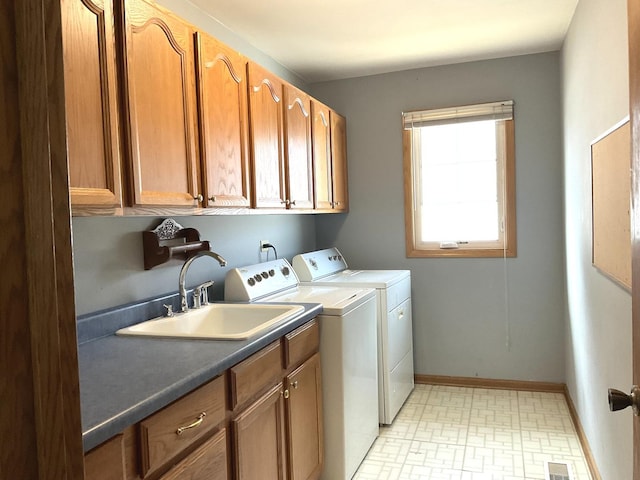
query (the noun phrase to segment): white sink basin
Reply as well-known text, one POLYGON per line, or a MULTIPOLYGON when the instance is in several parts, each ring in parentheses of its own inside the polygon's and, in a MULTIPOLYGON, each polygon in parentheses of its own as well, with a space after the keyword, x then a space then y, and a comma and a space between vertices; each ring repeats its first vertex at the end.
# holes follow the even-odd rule
POLYGON ((263 304, 209 304, 198 309, 190 310, 185 313, 178 313, 171 317, 161 317, 143 322, 117 331, 117 335, 136 336, 165 337, 198 339, 241 340, 249 338, 281 322, 301 313, 305 308, 297 305, 263 304))

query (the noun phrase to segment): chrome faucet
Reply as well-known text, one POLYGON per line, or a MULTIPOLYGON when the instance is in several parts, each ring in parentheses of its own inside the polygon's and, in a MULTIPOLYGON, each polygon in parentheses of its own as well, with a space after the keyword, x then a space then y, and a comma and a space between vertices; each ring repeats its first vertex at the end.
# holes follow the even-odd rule
POLYGON ((208 256, 214 258, 223 268, 227 264, 226 260, 221 256, 215 252, 205 250, 197 253, 186 260, 180 271, 179 278, 179 290, 181 307, 181 311, 185 312, 189 310, 187 299, 187 296, 185 284, 186 274, 191 264, 198 258, 204 256, 208 256))

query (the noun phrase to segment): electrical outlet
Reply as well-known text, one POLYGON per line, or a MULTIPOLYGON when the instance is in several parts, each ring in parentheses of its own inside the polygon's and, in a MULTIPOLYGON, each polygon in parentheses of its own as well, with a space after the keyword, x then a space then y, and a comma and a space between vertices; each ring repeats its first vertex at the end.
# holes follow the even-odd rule
POLYGON ((263 252, 267 252, 269 248, 264 246, 270 243, 269 242, 268 240, 261 240, 260 243, 260 251, 263 252))

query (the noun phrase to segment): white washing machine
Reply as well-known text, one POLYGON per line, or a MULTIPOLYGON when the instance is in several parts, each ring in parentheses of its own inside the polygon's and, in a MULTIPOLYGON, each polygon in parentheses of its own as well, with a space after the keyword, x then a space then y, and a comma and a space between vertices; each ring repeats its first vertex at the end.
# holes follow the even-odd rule
POLYGON ((395 417, 414 387, 414 375, 412 329, 411 288, 410 270, 348 270, 346 261, 337 247, 296 255, 292 263, 302 285, 315 285, 376 288, 378 333, 379 419, 380 424, 391 424, 395 417))
POLYGON ((372 288, 355 287, 351 288, 312 285, 300 287, 298 278, 290 264, 284 258, 273 261, 230 270, 225 277, 225 301, 252 301, 283 303, 319 303, 323 305, 323 313, 318 316, 320 332, 320 349, 322 376, 324 433, 324 467, 321 479, 329 480, 350 480, 378 435, 379 430, 377 392, 378 387, 377 366, 377 336, 375 292, 372 288))

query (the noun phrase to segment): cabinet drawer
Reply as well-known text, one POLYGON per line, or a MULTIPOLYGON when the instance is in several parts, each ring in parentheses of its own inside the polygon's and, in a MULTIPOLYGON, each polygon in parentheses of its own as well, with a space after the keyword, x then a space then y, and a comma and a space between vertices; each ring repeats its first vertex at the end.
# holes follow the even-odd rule
POLYGON ((286 335, 284 339, 285 368, 289 368, 299 364, 308 358, 319 349, 319 328, 318 321, 314 319, 286 335))
POLYGON ((122 480, 126 478, 124 467, 124 443, 123 441, 124 435, 119 434, 86 454, 84 459, 85 469, 85 480, 122 480))
POLYGON ((178 480, 187 478, 190 480, 228 480, 227 445, 227 440, 226 429, 222 429, 195 451, 171 469, 168 473, 161 477, 161 480, 178 480))
POLYGON ((144 420, 140 424, 141 460, 142 472, 144 476, 169 462, 178 454, 202 438, 225 419, 226 404, 225 383, 224 376, 220 376, 144 420))
POLYGON ((282 349, 278 340, 254 354, 230 369, 231 395, 231 408, 235 409, 238 405, 242 404, 270 385, 281 380, 282 376, 282 349))

